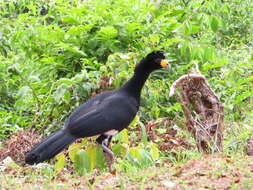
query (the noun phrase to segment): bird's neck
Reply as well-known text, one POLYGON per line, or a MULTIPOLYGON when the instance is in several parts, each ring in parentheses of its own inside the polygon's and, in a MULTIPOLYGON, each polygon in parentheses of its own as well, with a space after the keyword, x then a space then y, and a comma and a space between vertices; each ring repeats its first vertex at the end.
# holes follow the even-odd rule
POLYGON ((122 89, 126 90, 127 92, 128 93, 133 96, 139 100, 141 92, 142 89, 151 72, 146 72, 138 73, 140 72, 135 72, 131 79, 125 83, 122 87, 122 89))

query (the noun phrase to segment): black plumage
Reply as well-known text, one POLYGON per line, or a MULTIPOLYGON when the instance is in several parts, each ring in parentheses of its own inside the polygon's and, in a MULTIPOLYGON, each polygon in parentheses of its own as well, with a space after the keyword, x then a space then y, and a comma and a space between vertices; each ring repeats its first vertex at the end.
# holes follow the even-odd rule
POLYGON ((96 141, 102 146, 103 150, 113 156, 113 154, 108 147, 112 136, 123 129, 127 127, 134 118, 139 108, 141 90, 150 73, 155 70, 168 66, 167 62, 164 59, 165 57, 163 53, 159 51, 155 51, 149 54, 136 65, 132 78, 122 86, 116 90, 104 92, 90 99, 85 103, 83 104, 72 113, 66 121, 63 129, 56 132, 47 137, 40 143, 35 146, 26 156, 25 162, 29 164, 40 163, 53 157, 77 139, 91 136, 100 135, 96 141), (107 139, 107 143, 103 143, 105 139, 107 139))

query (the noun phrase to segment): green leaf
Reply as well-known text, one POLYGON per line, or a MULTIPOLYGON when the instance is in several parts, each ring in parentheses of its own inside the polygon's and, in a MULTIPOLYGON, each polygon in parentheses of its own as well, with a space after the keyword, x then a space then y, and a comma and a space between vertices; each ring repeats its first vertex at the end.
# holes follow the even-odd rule
POLYGON ((204 50, 202 47, 195 47, 192 49, 191 60, 203 60, 204 50))
POLYGON ((86 139, 85 137, 83 140, 82 138, 81 144, 82 146, 86 144, 88 141, 87 137, 86 139))
POLYGON ((64 154, 62 153, 61 153, 56 156, 56 160, 57 160, 55 164, 55 168, 57 173, 61 171, 64 167, 66 163, 66 158, 64 154))
POLYGON ((153 162, 153 161, 149 153, 149 152, 144 149, 139 149, 140 161, 142 167, 150 166, 153 162))
POLYGON ((191 56, 192 50, 193 49, 191 44, 189 43, 183 43, 183 45, 181 45, 180 49, 180 53, 182 57, 188 61, 189 61, 191 56))
POLYGON ((140 119, 138 115, 136 115, 132 122, 131 122, 129 126, 136 126, 138 123, 140 119))
POLYGON ((63 100, 65 103, 69 103, 71 100, 71 93, 69 91, 65 91, 63 98, 63 100))
POLYGON ((96 156, 97 151, 96 153, 97 146, 93 144, 91 144, 87 147, 86 151, 88 155, 90 162, 90 168, 91 170, 95 168, 97 163, 96 164, 96 160, 97 154, 96 156))
POLYGON ((234 104, 236 104, 240 103, 245 99, 249 97, 253 94, 253 89, 249 90, 248 90, 244 92, 237 96, 236 97, 234 101, 234 104))
POLYGON ((142 143, 147 144, 148 140, 148 139, 145 126, 142 122, 139 122, 141 128, 142 134, 142 139, 141 137, 142 143))
POLYGON ((243 84, 253 81, 253 76, 250 76, 246 78, 242 78, 238 80, 238 84, 243 84))
POLYGON ((60 102, 60 101, 64 96, 67 90, 67 89, 62 87, 61 85, 60 87, 58 87, 54 94, 54 98, 56 102, 60 102))
POLYGON ((183 27, 184 31, 184 32, 186 35, 190 35, 198 33, 200 29, 200 26, 196 24, 193 22, 186 22, 185 26, 183 27))
POLYGON ((212 61, 214 62, 215 61, 216 53, 215 49, 213 47, 209 46, 210 47, 204 47, 203 61, 205 62, 209 61, 213 62, 212 61))
POLYGON ((30 93, 30 88, 27 86, 22 86, 24 87, 20 88, 17 94, 18 97, 23 98, 21 97, 26 96, 27 93, 30 93))
POLYGON ((157 34, 153 34, 149 36, 150 41, 155 44, 159 44, 160 40, 159 36, 157 34))
POLYGON ((222 63, 219 62, 215 64, 208 63, 204 64, 202 68, 203 68, 203 71, 206 71, 211 69, 218 68, 222 66, 222 63))
POLYGON ((118 33, 118 31, 112 26, 108 26, 104 27, 101 27, 99 31, 97 32, 98 38, 100 41, 104 41, 111 40, 117 37, 118 33))
POLYGON ((71 44, 64 43, 60 42, 62 43, 57 44, 58 47, 62 49, 62 48, 66 50, 67 51, 77 54, 81 56, 86 56, 86 54, 82 51, 79 49, 80 48, 71 44))
POLYGON ((74 18, 69 16, 65 16, 63 17, 62 18, 62 22, 64 22, 72 25, 79 24, 79 22, 74 18))
POLYGON ((209 21, 210 23, 211 28, 214 32, 218 32, 217 31, 219 27, 219 21, 217 17, 213 16, 211 16, 209 21))
POLYGON ((82 175, 90 171, 90 162, 89 157, 87 153, 87 152, 82 149, 78 151, 74 160, 74 164, 75 168, 79 175, 82 175))
POLYGON ((122 143, 129 144, 128 133, 127 129, 125 129, 121 131, 119 137, 119 139, 118 140, 122 143))
POLYGON ((105 161, 104 153, 101 147, 102 146, 96 146, 96 167, 97 167, 101 169, 106 168, 107 166, 106 159, 105 161))
POLYGON ((57 83, 58 84, 63 86, 66 87, 74 84, 74 82, 70 79, 66 78, 62 78, 58 80, 57 83))
POLYGON ((140 157, 139 154, 139 150, 138 152, 139 148, 137 147, 131 147, 129 151, 129 152, 131 155, 132 156, 137 159, 141 158, 140 157))
POLYGON ((115 144, 112 146, 112 150, 116 156, 117 155, 125 156, 127 150, 126 149, 123 145, 122 147, 122 144, 115 144))
POLYGON ((151 147, 150 154, 153 160, 156 161, 159 157, 159 152, 160 152, 158 148, 157 144, 153 144, 152 142, 151 147))
POLYGON ((140 146, 137 146, 139 147, 131 147, 129 152, 131 157, 138 161, 137 164, 138 162, 138 167, 142 168, 148 166, 150 166, 153 162, 152 158, 148 151, 142 148, 144 147, 140 146))
POLYGON ((69 146, 68 151, 69 156, 71 161, 73 162, 76 160, 74 160, 77 153, 80 149, 81 148, 81 144, 79 143, 75 143, 77 144, 73 144, 69 146))

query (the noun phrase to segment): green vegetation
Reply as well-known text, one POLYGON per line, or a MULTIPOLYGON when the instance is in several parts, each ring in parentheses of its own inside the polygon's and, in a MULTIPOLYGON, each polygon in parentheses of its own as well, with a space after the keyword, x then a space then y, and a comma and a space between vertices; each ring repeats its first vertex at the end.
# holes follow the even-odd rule
MULTIPOLYGON (((101 1, 87 0, 83 1, 75 0, 5 0, 0 2, 0 140, 4 141, 21 129, 35 129, 45 136, 62 127, 67 116, 77 107, 91 96, 104 90, 117 88, 129 78, 132 73, 135 64, 145 55, 153 50, 164 50, 171 65, 171 71, 162 70, 152 74, 142 93, 142 106, 136 118, 130 126, 130 131, 125 130, 113 138, 112 149, 118 157, 113 166, 117 172, 123 172, 118 178, 119 183, 118 188, 125 187, 126 179, 137 182, 144 187, 153 174, 143 174, 143 178, 134 179, 135 175, 131 176, 132 172, 139 172, 145 167, 147 171, 154 166, 154 173, 164 172, 168 162, 174 166, 202 156, 195 149, 167 150, 162 150, 161 146, 164 141, 159 135, 164 134, 169 126, 157 126, 155 131, 159 137, 153 141, 149 140, 146 128, 147 123, 165 117, 171 120, 171 126, 177 125, 182 126, 183 112, 175 97, 169 97, 169 89, 172 82, 182 75, 194 71, 198 71, 205 75, 214 91, 223 103, 225 112, 224 153, 234 158, 236 154, 244 160, 246 140, 253 137, 253 60, 253 35, 252 31, 253 11, 253 4, 251 0, 233 0, 229 1, 215 0, 163 0, 159 1, 139 0, 111 0, 101 1)), ((65 155, 61 154, 57 157, 56 172, 60 172, 66 166, 74 168, 77 174, 85 174, 89 172, 94 172, 94 168, 99 168, 102 173, 108 170, 101 149, 93 143, 94 139, 85 139, 69 147, 69 156, 71 161, 66 163, 65 155)), ((49 168, 34 174, 48 176, 47 180, 51 180, 56 171, 49 168)), ((193 143, 192 139, 184 130, 180 130, 176 137, 182 137, 193 143)), ((15 178, 5 177, 5 188, 16 182, 15 178)), ((33 174, 23 168, 21 173, 33 174)), ((249 180, 245 182, 247 187, 253 182, 249 180)), ((55 188, 62 189, 54 183, 55 188)), ((236 189, 236 185, 230 188, 236 189)))

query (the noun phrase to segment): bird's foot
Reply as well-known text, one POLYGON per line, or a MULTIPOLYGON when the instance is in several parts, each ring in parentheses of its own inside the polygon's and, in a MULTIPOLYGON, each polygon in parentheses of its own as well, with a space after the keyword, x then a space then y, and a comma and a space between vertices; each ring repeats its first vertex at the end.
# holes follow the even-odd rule
POLYGON ((101 145, 104 152, 106 162, 107 162, 109 169, 110 172, 112 172, 112 168, 113 162, 115 157, 113 152, 106 146, 103 144, 101 145))
POLYGON ((112 155, 111 155, 106 152, 104 152, 106 162, 107 162, 109 168, 109 172, 112 172, 113 171, 112 167, 114 160, 114 155, 112 158, 112 155))

